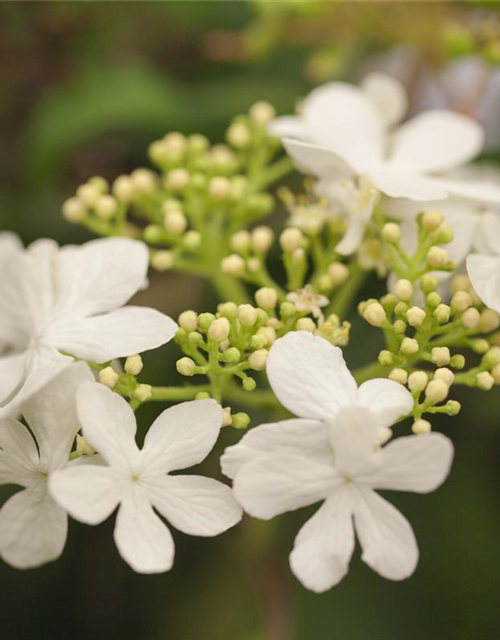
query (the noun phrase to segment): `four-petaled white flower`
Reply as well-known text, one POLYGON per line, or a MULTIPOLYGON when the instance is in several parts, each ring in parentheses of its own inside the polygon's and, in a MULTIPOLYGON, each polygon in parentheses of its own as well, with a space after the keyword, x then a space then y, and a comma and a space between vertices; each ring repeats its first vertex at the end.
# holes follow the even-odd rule
POLYGON ((205 458, 216 442, 222 423, 222 408, 213 400, 198 400, 177 405, 161 413, 147 433, 143 449, 139 449, 135 441, 136 423, 133 410, 125 400, 99 383, 88 383, 80 387, 77 394, 78 412, 85 439, 101 456, 109 466, 86 465, 70 467, 51 475, 48 485, 55 500, 77 520, 94 525, 103 521, 118 507, 114 538, 121 557, 138 573, 156 573, 170 570, 174 557, 174 543, 169 529, 155 513, 154 508, 175 527, 188 534, 200 536, 213 536, 221 533, 241 520, 241 510, 229 487, 215 480, 195 475, 169 475, 173 471, 196 465, 205 458))
POLYGON ((10 252, 10 259, 3 262, 0 286, 0 415, 12 412, 16 407, 40 389, 74 360, 68 355, 99 363, 156 348, 170 340, 176 332, 176 324, 172 319, 153 309, 131 306, 121 308, 142 286, 146 277, 148 265, 148 249, 143 243, 124 238, 94 240, 81 246, 67 246, 61 249, 53 241, 45 240, 37 241, 25 251, 10 252))
POLYGON ((325 296, 320 294, 316 294, 309 283, 297 291, 288 293, 286 299, 294 304, 296 308, 299 312, 312 313, 313 316, 317 318, 321 316, 321 308, 329 304, 329 299, 325 296))
POLYGON ((61 555, 67 537, 67 513, 53 501, 47 488, 47 481, 51 473, 68 465, 69 456, 76 434, 80 428, 77 417, 75 395, 77 388, 83 383, 93 380, 93 376, 86 363, 75 363, 22 405, 21 410, 36 440, 36 444, 26 427, 15 420, 8 418, 0 418, 0 482, 25 487, 4 504, 0 511, 0 555, 2 559, 17 568, 35 567, 55 559, 61 555))
POLYGON ((437 433, 400 438, 384 447, 380 446, 380 433, 412 409, 412 396, 403 386, 385 379, 374 379, 364 383, 358 388, 343 359, 341 350, 306 332, 295 332, 277 341, 270 350, 267 367, 270 384, 282 404, 300 418, 260 426, 251 431, 236 445, 227 449, 221 460, 223 472, 234 480, 234 493, 248 514, 263 519, 269 519, 281 513, 324 501, 317 513, 303 526, 296 538, 290 561, 293 572, 307 588, 319 592, 329 589, 345 577, 353 550, 355 529, 363 551, 362 560, 386 579, 401 580, 412 574, 418 561, 418 547, 411 526, 399 511, 376 493, 375 489, 391 489, 425 493, 433 490, 443 482, 449 471, 453 454, 451 441, 437 433))

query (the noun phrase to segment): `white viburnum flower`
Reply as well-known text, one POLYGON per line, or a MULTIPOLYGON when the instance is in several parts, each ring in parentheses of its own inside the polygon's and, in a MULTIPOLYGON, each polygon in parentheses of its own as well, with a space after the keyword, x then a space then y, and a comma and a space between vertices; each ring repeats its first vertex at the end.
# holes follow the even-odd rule
POLYGON ((73 361, 70 356, 100 363, 156 348, 167 342, 174 336, 177 326, 171 318, 153 309, 134 306, 122 307, 142 286, 146 277, 148 265, 148 249, 142 242, 124 238, 111 238, 91 241, 81 246, 58 247, 54 242, 47 240, 36 241, 25 252, 11 252, 11 258, 2 265, 2 277, 0 284, 0 416, 8 413, 40 389, 73 361))
POLYGON ((31 432, 22 424, 10 418, 0 418, 0 483, 18 485, 25 488, 9 499, 0 510, 0 556, 4 561, 17 568, 32 568, 56 559, 61 555, 67 537, 67 513, 54 502, 48 491, 47 480, 53 472, 66 466, 75 437, 80 428, 76 412, 76 390, 82 383, 92 381, 93 376, 86 363, 75 363, 22 405, 21 410, 31 432))
POLYGON ((450 111, 436 110, 424 112, 409 120, 394 131, 389 130, 373 102, 361 88, 337 82, 330 90, 328 101, 313 100, 305 115, 315 144, 289 138, 284 139, 284 145, 300 169, 325 181, 333 183, 343 179, 367 179, 379 191, 391 197, 406 198, 419 201, 444 199, 450 195, 462 196, 484 201, 500 202, 500 188, 480 182, 449 179, 442 175, 467 163, 479 154, 483 146, 484 134, 481 126, 471 118, 450 111))
POLYGON ((139 449, 135 441, 136 423, 134 412, 125 400, 99 383, 89 383, 81 386, 77 395, 78 413, 86 442, 100 454, 108 466, 86 465, 70 467, 51 475, 49 486, 54 499, 74 518, 87 524, 95 525, 103 521, 118 507, 114 537, 120 555, 136 571, 142 573, 158 573, 170 570, 174 559, 174 543, 169 529, 155 513, 154 508, 179 531, 195 536, 213 536, 222 533, 240 520, 242 512, 229 487, 213 479, 195 475, 169 475, 174 471, 198 464, 209 454, 217 439, 222 423, 222 408, 212 399, 187 402, 171 407, 160 414, 147 433, 143 449, 139 449))
POLYGON ((223 472, 234 480, 234 493, 246 512, 259 519, 269 519, 279 514, 323 501, 322 506, 298 533, 290 559, 292 571, 307 588, 320 593, 334 586, 346 575, 354 548, 355 530, 363 551, 362 559, 374 570, 387 579, 400 580, 412 575, 418 560, 418 547, 411 525, 391 504, 377 494, 375 490, 399 490, 427 493, 438 487, 448 475, 453 453, 451 442, 445 436, 434 433, 400 438, 383 447, 379 444, 388 427, 411 410, 413 403, 411 395, 403 386, 386 379, 374 379, 364 383, 358 388, 344 361, 341 350, 323 339, 304 332, 294 332, 276 341, 270 351, 267 366, 269 381, 280 402, 299 418, 259 426, 252 430, 236 445, 228 448, 221 459, 223 472))
POLYGON ((302 288, 295 292, 291 292, 287 294, 286 299, 294 304, 298 312, 312 313, 313 316, 317 318, 321 315, 321 308, 329 304, 329 299, 325 296, 320 294, 316 294, 309 283, 302 288))

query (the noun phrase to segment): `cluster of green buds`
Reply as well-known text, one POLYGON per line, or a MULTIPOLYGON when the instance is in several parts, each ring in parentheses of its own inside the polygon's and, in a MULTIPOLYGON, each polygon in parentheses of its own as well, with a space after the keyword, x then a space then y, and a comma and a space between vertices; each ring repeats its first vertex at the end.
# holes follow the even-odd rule
POLYGON ((173 269, 213 279, 215 285, 220 279, 220 256, 228 253, 231 238, 240 230, 269 214, 274 206, 274 198, 264 190, 292 169, 291 161, 287 157, 273 161, 281 148, 280 141, 267 133, 267 124, 275 115, 274 108, 267 103, 255 103, 247 114, 236 117, 226 132, 227 144, 211 145, 206 137, 196 134, 188 136, 173 131, 150 145, 149 156, 158 171, 142 168, 120 176, 110 185, 103 178, 95 177, 79 187, 75 195, 63 204, 63 215, 68 221, 85 226, 100 236, 125 235, 142 240, 150 246, 152 267, 160 271, 173 269))
POLYGON ((383 330, 387 346, 378 356, 379 363, 389 378, 408 387, 414 396, 415 402, 413 413, 415 420, 413 427, 414 433, 423 433, 431 429, 430 423, 422 418, 423 413, 444 413, 455 416, 460 409, 459 403, 452 400, 446 401, 452 384, 463 384, 485 390, 491 389, 496 382, 500 384, 500 348, 494 344, 498 338, 496 331, 500 325, 500 318, 497 313, 484 307, 472 290, 468 276, 460 275, 452 279, 449 304, 444 303, 441 295, 437 292, 438 280, 434 274, 426 273, 417 281, 423 300, 422 304, 414 304, 415 292, 414 284, 409 279, 399 279, 395 284, 393 293, 389 293, 378 300, 372 299, 360 303, 358 310, 368 323, 383 330), (466 370, 465 349, 481 357, 480 363, 466 370), (424 394, 422 403, 419 399, 424 394))

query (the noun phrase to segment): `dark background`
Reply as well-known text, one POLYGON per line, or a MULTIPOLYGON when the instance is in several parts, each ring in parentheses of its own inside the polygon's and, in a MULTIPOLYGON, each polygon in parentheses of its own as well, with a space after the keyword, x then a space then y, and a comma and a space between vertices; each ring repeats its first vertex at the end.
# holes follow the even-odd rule
MULTIPOLYGON (((146 147, 167 131, 200 132, 218 142, 230 118, 261 98, 274 103, 280 113, 291 113, 297 99, 318 83, 338 77, 356 78, 361 62, 398 43, 413 43, 430 64, 438 65, 475 43, 445 37, 449 24, 462 25, 463 35, 478 16, 496 21, 497 3, 461 3, 199 2, 21 2, 0 4, 0 228, 15 230, 26 243, 40 236, 53 237, 61 243, 86 241, 90 235, 65 223, 59 214, 62 202, 93 174, 109 178, 147 164, 146 147)), ((217 539, 194 539, 175 532, 177 559, 169 574, 147 577, 134 574, 118 556, 112 540, 112 519, 96 529, 71 523, 66 551, 59 561, 40 569, 21 572, 0 563, 0 639, 5 640, 86 640, 105 638, 135 640, 495 640, 500 637, 498 598, 500 591, 500 444, 499 393, 461 390, 454 395, 464 404, 460 417, 436 424, 456 442, 456 461, 447 484, 430 496, 390 495, 413 525, 421 548, 421 561, 413 578, 400 584, 384 581, 362 564, 356 551, 349 576, 332 591, 318 596, 303 589, 286 567, 295 534, 308 515, 305 510, 265 523, 249 520, 217 539)), ((153 278, 151 289, 140 299, 175 316, 183 309, 212 310, 214 301, 206 284, 172 275, 153 278)), ((354 328, 347 358, 355 366, 376 356, 375 332, 353 320, 354 328)), ((172 344, 145 360, 150 381, 165 382, 165 368, 178 354, 172 344)), ((138 413, 144 427, 160 407, 146 407, 138 413)), ((203 471, 217 475, 217 455, 212 454, 203 471)), ((237 440, 239 434, 225 430, 219 448, 237 440)))

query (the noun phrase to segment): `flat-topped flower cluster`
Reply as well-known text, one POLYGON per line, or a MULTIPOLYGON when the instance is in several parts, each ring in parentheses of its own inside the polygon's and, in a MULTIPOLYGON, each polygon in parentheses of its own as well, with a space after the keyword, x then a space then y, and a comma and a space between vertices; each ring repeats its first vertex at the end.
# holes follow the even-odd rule
POLYGON ((171 134, 151 145, 150 154, 160 173, 141 168, 109 185, 100 177, 91 178, 63 207, 64 216, 104 237, 79 246, 61 247, 42 239, 25 248, 12 233, 0 233, 0 482, 22 487, 0 509, 0 557, 17 568, 35 567, 60 557, 67 538, 68 516, 93 526, 117 512, 114 539, 120 555, 136 572, 167 572, 174 562, 174 543, 170 526, 187 535, 217 536, 237 524, 244 513, 263 519, 321 502, 320 507, 298 532, 290 558, 291 570, 306 588, 322 593, 344 578, 358 537, 364 562, 386 579, 401 580, 413 574, 420 552, 410 523, 377 491, 392 490, 427 493, 441 486, 450 471, 454 448, 448 436, 432 431, 432 414, 457 415, 461 405, 448 396, 459 383, 487 391, 500 382, 500 177, 498 169, 467 164, 480 154, 485 139, 480 124, 465 116, 445 110, 427 111, 402 124, 407 100, 402 87, 391 77, 374 73, 357 86, 335 82, 315 90, 302 102, 299 115, 276 118, 272 106, 259 102, 229 125, 226 145, 210 146, 205 137, 171 134), (221 298, 215 312, 183 311, 177 322, 157 310, 127 304, 140 289, 148 286, 148 265, 158 271, 177 270, 208 278, 221 298), (357 308, 367 325, 383 331, 386 347, 362 368, 350 373, 341 350, 350 341, 352 310, 371 272, 388 280, 386 295, 362 300, 357 308), (272 211, 275 201, 267 189, 293 169, 291 158, 308 177, 304 195, 278 190, 290 216, 278 237, 286 280, 281 282, 268 258, 275 243, 275 231, 257 221, 272 211), (142 354, 174 340, 182 354, 173 365, 181 376, 203 382, 160 387, 145 383, 142 354), (178 473, 212 457, 222 427, 247 428, 252 418, 263 421, 222 454, 220 477, 178 473), (152 400, 170 403, 148 429, 141 449, 137 441, 135 411, 152 400), (289 156, 279 157, 280 137, 289 156), (265 421, 270 410, 281 420, 265 421), (475 354, 476 365, 468 366, 469 354, 475 354))

